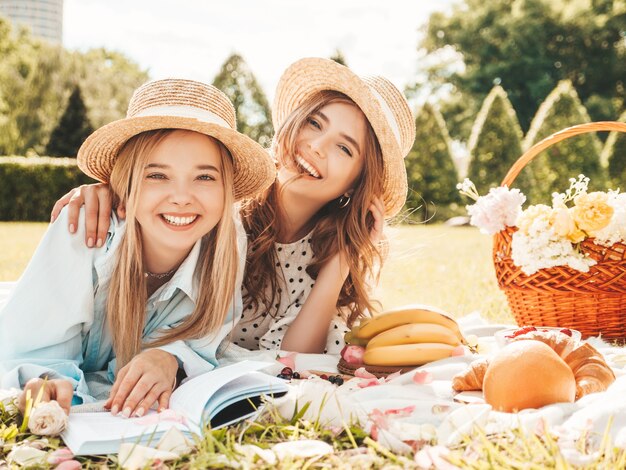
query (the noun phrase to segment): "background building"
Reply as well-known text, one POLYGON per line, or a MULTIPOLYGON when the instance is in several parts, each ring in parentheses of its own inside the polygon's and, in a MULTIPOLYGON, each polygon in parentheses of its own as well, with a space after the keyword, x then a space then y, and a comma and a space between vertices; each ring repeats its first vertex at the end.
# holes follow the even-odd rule
POLYGON ((16 25, 22 25, 28 27, 35 36, 58 44, 62 44, 63 28, 63 0, 0 0, 0 14, 8 18, 16 25))

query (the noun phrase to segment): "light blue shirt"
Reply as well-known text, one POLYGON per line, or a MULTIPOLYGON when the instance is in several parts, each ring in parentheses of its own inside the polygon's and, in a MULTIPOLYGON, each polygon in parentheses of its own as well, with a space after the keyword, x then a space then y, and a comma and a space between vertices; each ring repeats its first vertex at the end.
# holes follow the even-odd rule
MULTIPOLYGON (((71 235, 67 229, 67 211, 63 210, 57 220, 49 227, 25 271, 4 305, 0 307, 0 386, 22 388, 29 379, 43 375, 71 380, 75 391, 74 403, 95 401, 84 374, 108 370, 108 380, 113 384, 115 377, 115 362, 111 335, 106 320, 105 308, 109 283, 116 261, 115 255, 125 230, 125 223, 113 216, 106 241, 102 248, 90 249, 85 246, 83 215, 81 210, 78 233, 71 235)), ((155 338, 164 330, 174 327, 193 312, 198 294, 198 276, 194 275, 200 249, 199 240, 171 279, 149 297, 146 307, 146 320, 142 338, 145 343, 155 338)), ((238 217, 238 210, 233 210, 238 234, 239 265, 234 301, 222 326, 216 333, 204 338, 174 342, 158 348, 175 355, 189 377, 214 369, 217 364, 215 353, 220 342, 230 331, 242 312, 241 283, 246 251, 246 237, 238 217)))

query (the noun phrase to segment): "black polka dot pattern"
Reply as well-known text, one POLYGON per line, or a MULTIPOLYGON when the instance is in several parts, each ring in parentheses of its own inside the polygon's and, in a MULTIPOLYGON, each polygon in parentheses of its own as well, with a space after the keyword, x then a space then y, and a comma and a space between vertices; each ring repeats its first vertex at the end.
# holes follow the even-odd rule
MULTIPOLYGON (((235 328, 236 345, 252 350, 263 349, 270 350, 279 348, 283 337, 290 325, 304 306, 307 299, 315 285, 315 281, 306 273, 306 268, 311 264, 313 257, 312 251, 308 246, 312 241, 308 235, 294 243, 276 245, 276 266, 282 286, 277 288, 277 292, 274 303, 270 311, 254 311, 252 305, 245 306, 246 314, 235 328)), ((348 330, 341 314, 330 322, 326 347, 324 353, 335 354, 339 353, 344 344, 343 337, 348 330)))

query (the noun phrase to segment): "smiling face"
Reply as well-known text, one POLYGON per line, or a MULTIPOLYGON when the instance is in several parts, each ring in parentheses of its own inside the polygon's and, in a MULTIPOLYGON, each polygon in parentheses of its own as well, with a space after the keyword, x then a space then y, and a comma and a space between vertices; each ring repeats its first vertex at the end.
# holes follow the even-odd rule
POLYGON ((221 149, 215 140, 205 135, 193 132, 179 130, 171 133, 161 140, 149 155, 142 171, 139 196, 135 212, 135 217, 141 229, 145 261, 150 271, 153 266, 163 266, 158 260, 183 260, 197 241, 214 228, 222 216, 225 202, 221 149))
POLYGON ((293 148, 283 167, 279 169, 279 183, 287 183, 284 188, 290 195, 306 197, 323 205, 347 193, 351 193, 354 184, 363 169, 365 158, 364 153, 367 128, 366 118, 357 106, 347 101, 333 101, 312 112, 302 124, 295 136, 293 148))

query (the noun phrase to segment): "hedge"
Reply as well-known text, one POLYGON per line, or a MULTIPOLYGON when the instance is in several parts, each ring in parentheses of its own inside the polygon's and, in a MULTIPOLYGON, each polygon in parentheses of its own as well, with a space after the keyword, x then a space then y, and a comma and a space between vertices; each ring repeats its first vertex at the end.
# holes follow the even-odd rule
POLYGON ((0 157, 0 221, 49 221, 51 209, 57 199, 74 187, 95 181, 82 173, 77 166, 75 158, 27 157, 0 157))

